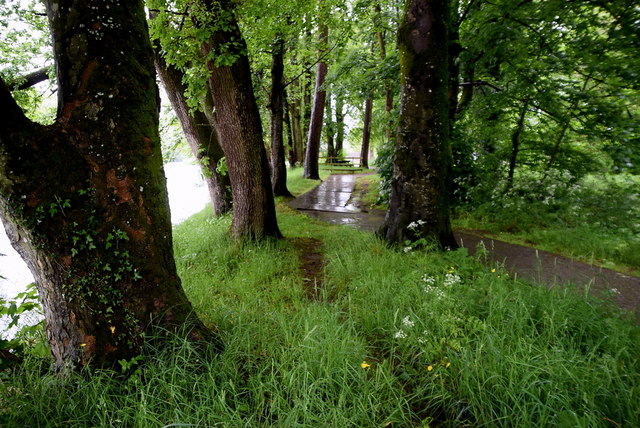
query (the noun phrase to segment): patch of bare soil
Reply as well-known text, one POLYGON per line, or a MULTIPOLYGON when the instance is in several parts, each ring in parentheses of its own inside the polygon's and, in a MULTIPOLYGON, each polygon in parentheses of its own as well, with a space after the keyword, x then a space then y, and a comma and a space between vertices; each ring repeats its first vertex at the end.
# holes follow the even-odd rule
POLYGON ((310 300, 322 301, 323 274, 325 265, 324 256, 324 249, 322 241, 318 239, 300 237, 302 238, 292 238, 291 241, 298 252, 299 268, 303 277, 305 293, 310 300))

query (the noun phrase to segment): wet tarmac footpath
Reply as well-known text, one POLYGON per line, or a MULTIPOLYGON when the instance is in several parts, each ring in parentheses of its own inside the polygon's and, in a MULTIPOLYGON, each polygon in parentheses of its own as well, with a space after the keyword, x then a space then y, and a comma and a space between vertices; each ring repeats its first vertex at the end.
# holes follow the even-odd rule
MULTIPOLYGON (((533 248, 501 241, 490 237, 482 236, 482 232, 469 230, 455 230, 454 234, 461 247, 467 248, 470 254, 474 254, 479 245, 484 245, 488 253, 488 263, 501 264, 512 274, 521 278, 550 286, 571 284, 601 297, 615 301, 620 307, 635 313, 636 320, 640 323, 640 278, 581 262, 533 248)), ((332 224, 345 225, 372 232, 377 231, 383 223, 385 213, 377 210, 368 211, 360 209, 353 195, 356 179, 365 174, 337 174, 330 176, 315 188, 290 202, 290 206, 311 217, 332 224)))

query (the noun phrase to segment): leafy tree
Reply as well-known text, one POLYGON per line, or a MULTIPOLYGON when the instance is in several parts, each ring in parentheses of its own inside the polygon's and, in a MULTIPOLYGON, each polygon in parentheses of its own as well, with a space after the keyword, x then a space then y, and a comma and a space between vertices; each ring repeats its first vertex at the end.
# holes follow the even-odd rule
MULTIPOLYGON (((174 111, 179 119, 185 136, 194 156, 200 163, 209 192, 214 215, 221 215, 231 210, 232 204, 229 179, 228 174, 220 172, 218 166, 224 155, 218 139, 215 123, 215 117, 206 115, 203 111, 207 109, 205 101, 200 109, 190 110, 186 95, 187 89, 183 82, 185 78, 183 73, 174 66, 167 64, 162 54, 159 40, 155 40, 155 64, 158 75, 166 91, 174 111)), ((211 93, 206 89, 204 97, 211 104, 211 93)))
POLYGON ((231 231, 234 236, 240 238, 258 239, 281 236, 277 223, 267 157, 263 142, 263 134, 259 110, 255 99, 246 45, 239 28, 234 4, 229 0, 215 1, 204 0, 196 2, 170 1, 155 1, 150 4, 158 14, 154 22, 154 36, 159 38, 166 53, 165 57, 168 63, 184 69, 189 86, 188 93, 192 103, 197 104, 205 92, 206 85, 210 89, 215 111, 215 124, 221 145, 225 154, 233 195, 233 219, 231 231), (192 59, 204 56, 203 67, 192 59))
POLYGON ((126 5, 96 1, 63 0, 46 2, 57 72, 58 114, 53 125, 42 125, 29 120, 18 105, 4 81, 0 80, 0 102, 6 110, 0 117, 0 215, 13 245, 26 261, 36 280, 45 315, 47 336, 58 369, 68 365, 109 365, 120 359, 129 360, 140 352, 144 334, 155 324, 171 329, 187 322, 195 323, 194 337, 207 332, 195 316, 181 286, 174 264, 168 204, 159 143, 157 92, 153 62, 142 1, 126 5))
POLYGON ((286 182, 287 177, 285 159, 284 136, 283 132, 284 124, 284 116, 285 112, 284 107, 285 90, 284 73, 284 41, 276 35, 276 39, 273 44, 271 75, 272 79, 271 92, 269 105, 271 112, 271 179, 274 195, 291 197, 292 196, 287 187, 286 182))
POLYGON ((543 2, 525 2, 502 0, 498 2, 461 2, 453 18, 460 48, 454 50, 460 69, 462 92, 455 105, 456 117, 454 148, 458 182, 473 187, 486 182, 485 190, 490 193, 496 182, 504 178, 505 186, 509 186, 518 167, 532 168, 543 172, 545 177, 565 175, 550 174, 550 169, 566 170, 575 180, 589 172, 614 168, 618 171, 637 165, 638 154, 636 114, 638 102, 637 76, 640 71, 637 56, 629 53, 639 45, 637 22, 640 13, 631 1, 543 2))
MULTIPOLYGON (((328 23, 321 16, 318 31, 319 50, 318 53, 319 61, 317 65, 314 98, 308 132, 306 147, 304 167, 304 178, 319 180, 319 164, 318 166, 321 136, 326 99, 326 91, 324 84, 328 70, 328 66, 326 61, 323 56, 327 48, 327 44, 329 32, 328 23)), ((320 13, 323 14, 323 0, 320 0, 320 13)))

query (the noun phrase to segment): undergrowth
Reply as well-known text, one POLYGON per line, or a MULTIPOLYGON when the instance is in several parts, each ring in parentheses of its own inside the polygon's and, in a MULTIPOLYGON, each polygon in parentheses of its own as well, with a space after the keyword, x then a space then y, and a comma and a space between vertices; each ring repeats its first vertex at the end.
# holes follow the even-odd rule
POLYGON ((172 336, 160 346, 149 345, 141 361, 131 365, 123 376, 107 370, 87 370, 62 377, 49 372, 48 360, 31 356, 19 367, 2 372, 0 387, 0 426, 126 426, 369 427, 392 426, 580 426, 585 427, 640 426, 640 329, 618 308, 570 288, 549 289, 510 278, 500 266, 489 267, 467 256, 465 250, 443 253, 419 251, 405 253, 389 247, 370 234, 343 227, 321 224, 279 204, 279 224, 287 240, 257 244, 238 244, 227 237, 231 217, 212 219, 206 209, 174 229, 176 258, 184 287, 201 319, 220 332, 224 350, 183 340, 186 334, 172 336), (297 254, 289 238, 313 237, 324 241, 326 267, 321 299, 310 300, 297 267, 297 254))
POLYGON ((482 203, 458 211, 457 217, 454 223, 457 227, 476 228, 499 234, 501 238, 515 242, 521 242, 574 258, 638 275, 640 270, 640 180, 638 176, 627 174, 590 175, 577 180, 567 173, 556 171, 546 175, 541 173, 522 169, 516 176, 513 186, 504 192, 505 183, 496 183, 488 194, 476 197, 482 203))

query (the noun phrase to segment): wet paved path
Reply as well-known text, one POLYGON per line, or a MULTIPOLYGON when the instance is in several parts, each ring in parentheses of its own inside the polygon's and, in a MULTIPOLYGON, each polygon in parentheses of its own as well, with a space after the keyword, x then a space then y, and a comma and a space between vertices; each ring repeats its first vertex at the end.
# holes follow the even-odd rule
POLYGON ((378 229, 382 223, 385 213, 380 211, 362 211, 356 204, 352 197, 356 179, 364 174, 333 174, 313 189, 290 202, 289 205, 311 217, 333 224, 347 225, 372 232, 378 229))
MULTIPOLYGON (((470 254, 474 254, 478 245, 482 242, 489 253, 489 258, 492 263, 501 263, 512 274, 522 278, 551 286, 562 284, 573 284, 588 288, 599 296, 607 295, 614 299, 619 306, 635 313, 636 320, 640 323, 640 278, 626 275, 615 271, 595 266, 543 251, 482 236, 479 231, 463 230, 456 230, 455 235, 460 245, 468 249, 470 254)), ((353 175, 331 175, 317 187, 290 202, 291 206, 311 217, 330 223, 347 225, 372 232, 377 230, 383 222, 385 213, 381 211, 364 211, 359 209, 352 197, 356 179, 363 174, 353 175)))

